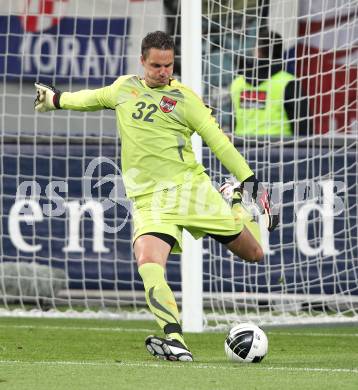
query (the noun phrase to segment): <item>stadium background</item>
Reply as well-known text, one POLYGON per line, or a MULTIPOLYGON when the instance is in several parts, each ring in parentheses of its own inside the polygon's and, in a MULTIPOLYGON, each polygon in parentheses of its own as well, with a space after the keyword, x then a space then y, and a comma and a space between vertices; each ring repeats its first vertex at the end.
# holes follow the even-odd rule
MULTIPOLYGON (((120 145, 117 139, 113 112, 106 112, 100 115, 58 112, 54 115, 34 115, 33 108, 35 80, 56 85, 61 90, 71 90, 105 85, 124 73, 141 73, 138 64, 140 39, 146 32, 162 28, 172 33, 180 48, 179 5, 177 1, 95 1, 91 7, 83 0, 9 2, 0 0, 0 103, 2 108, 1 129, 1 261, 39 263, 64 270, 66 275, 65 295, 70 290, 131 291, 133 296, 121 302, 138 302, 134 292, 143 290, 133 259, 130 239, 131 231, 130 219, 117 234, 103 232, 104 249, 94 251, 96 240, 92 218, 87 212, 80 225, 80 250, 65 250, 70 238, 68 210, 60 215, 50 214, 36 215, 31 224, 10 218, 20 183, 29 182, 25 198, 37 201, 43 211, 49 200, 45 190, 49 183, 64 181, 68 182, 68 192, 59 193, 66 201, 84 202, 82 178, 90 161, 96 157, 105 156, 120 166, 120 145), (23 251, 16 235, 9 227, 17 223, 21 226, 20 235, 33 249, 23 251), (40 186, 32 186, 34 180, 40 186)), ((282 292, 284 282, 286 291, 294 290, 296 294, 331 294, 348 292, 357 295, 357 158, 357 53, 358 25, 347 25, 347 20, 357 20, 357 11, 332 19, 330 3, 326 1, 327 15, 321 2, 316 2, 319 19, 304 18, 308 11, 315 13, 315 5, 308 1, 301 1, 299 9, 301 16, 296 26, 280 29, 285 41, 287 68, 301 77, 309 94, 315 135, 305 140, 288 140, 283 155, 281 142, 273 142, 269 149, 248 147, 250 140, 233 139, 237 146, 243 148, 247 157, 262 178, 275 182, 313 181, 319 176, 326 183, 341 182, 344 170, 345 186, 352 194, 345 202, 346 212, 323 218, 323 194, 314 192, 304 200, 312 205, 305 226, 306 237, 299 236, 295 227, 295 190, 284 191, 282 202, 288 206, 283 214, 282 228, 271 235, 265 249, 269 257, 269 268, 257 275, 254 268, 247 272, 249 266, 224 260, 214 253, 221 253, 211 241, 205 241, 204 276, 204 291, 232 291, 231 274, 244 275, 235 286, 235 292, 245 291, 245 285, 255 284, 258 292, 282 292), (333 46, 346 48, 334 54, 324 52, 333 46), (332 22, 339 33, 333 36, 329 34, 332 22), (348 54, 346 43, 348 34, 351 44, 348 54), (332 227, 334 239, 327 232, 327 226, 332 227), (332 149, 336 154, 332 167, 332 149), (282 172, 281 163, 288 167, 282 172), (300 273, 295 267, 300 262, 300 273)), ((232 52, 219 52, 225 45, 222 31, 209 30, 204 20, 203 40, 214 47, 209 53, 204 51, 204 98, 213 108, 225 131, 232 132, 230 125, 225 120, 225 94, 234 73, 232 52), (215 39, 221 39, 217 51, 215 39)), ((254 37, 264 20, 270 22, 270 2, 263 2, 263 8, 246 17, 247 27, 237 41, 237 52, 249 53, 254 44, 254 37)), ((118 173, 112 164, 105 163, 98 166, 92 179, 92 199, 103 199, 110 196, 113 186, 110 181, 94 188, 101 178, 118 173)), ((115 227, 129 215, 124 199, 104 212, 104 221, 110 226, 115 227)), ((168 279, 175 290, 180 290, 180 266, 178 257, 172 257, 168 267, 168 279)), ((204 165, 211 168, 213 181, 219 181, 226 173, 205 148, 204 165)), ((232 31, 243 19, 239 17, 226 24, 232 31)), ((325 196, 332 200, 341 194, 332 184, 332 192, 325 196)), ((175 74, 180 75, 180 58, 178 54, 175 74)), ((25 214, 34 215, 34 209, 25 208, 25 214)), ((242 2, 232 2, 240 9, 242 2)), ((245 3, 254 9, 254 2, 245 3)))

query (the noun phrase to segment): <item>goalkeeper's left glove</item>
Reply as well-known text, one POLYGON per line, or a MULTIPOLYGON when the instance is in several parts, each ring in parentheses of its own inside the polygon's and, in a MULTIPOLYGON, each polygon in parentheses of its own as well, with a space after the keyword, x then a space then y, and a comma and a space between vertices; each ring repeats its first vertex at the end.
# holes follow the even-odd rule
POLYGON ((37 96, 34 103, 34 107, 36 111, 41 112, 45 112, 53 110, 60 109, 60 100, 61 92, 52 86, 50 86, 40 83, 35 82, 35 86, 37 91, 37 96))
POLYGON ((270 195, 268 191, 261 182, 256 179, 254 174, 241 183, 240 190, 242 194, 244 190, 248 192, 251 197, 256 204, 259 210, 260 214, 265 215, 267 229, 271 232, 276 228, 279 222, 279 214, 275 207, 272 205, 270 195))

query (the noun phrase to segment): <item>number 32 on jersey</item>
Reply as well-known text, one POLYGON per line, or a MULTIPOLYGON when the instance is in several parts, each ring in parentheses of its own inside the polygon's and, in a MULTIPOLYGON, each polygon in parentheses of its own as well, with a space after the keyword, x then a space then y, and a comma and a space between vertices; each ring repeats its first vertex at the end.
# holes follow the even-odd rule
POLYGON ((151 104, 147 105, 144 101, 140 101, 135 104, 136 108, 137 106, 137 111, 133 113, 132 114, 132 118, 138 120, 142 120, 146 122, 153 122, 154 120, 152 116, 158 109, 158 108, 155 104, 151 104))

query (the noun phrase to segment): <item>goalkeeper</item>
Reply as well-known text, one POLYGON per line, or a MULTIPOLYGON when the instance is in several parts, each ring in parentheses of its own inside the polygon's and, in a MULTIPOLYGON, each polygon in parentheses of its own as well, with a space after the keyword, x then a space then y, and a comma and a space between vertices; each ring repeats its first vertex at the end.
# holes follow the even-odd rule
POLYGON ((174 59, 174 43, 168 34, 158 31, 147 35, 142 41, 141 52, 141 61, 144 71, 144 79, 134 75, 121 76, 112 84, 103 88, 73 92, 61 92, 52 87, 36 83, 37 95, 35 102, 35 111, 42 112, 58 109, 67 109, 81 111, 94 111, 104 109, 116 110, 117 124, 121 140, 121 158, 123 177, 127 195, 133 202, 133 214, 134 228, 133 245, 139 273, 143 281, 148 305, 166 337, 148 336, 145 341, 147 350, 154 356, 169 360, 192 361, 193 357, 183 338, 177 305, 173 294, 165 279, 165 268, 169 252, 181 252, 182 230, 186 229, 196 238, 209 235, 224 245, 239 257, 247 261, 260 261, 263 257, 257 225, 240 205, 242 191, 249 189, 261 212, 266 215, 269 231, 273 230, 277 224, 278 215, 272 215, 268 193, 257 180, 245 160, 223 133, 209 110, 193 91, 172 78, 174 59), (224 185, 224 195, 235 203, 233 210, 213 186, 202 165, 196 162, 192 148, 191 136, 194 132, 198 133, 227 169, 242 183, 234 186, 224 185))

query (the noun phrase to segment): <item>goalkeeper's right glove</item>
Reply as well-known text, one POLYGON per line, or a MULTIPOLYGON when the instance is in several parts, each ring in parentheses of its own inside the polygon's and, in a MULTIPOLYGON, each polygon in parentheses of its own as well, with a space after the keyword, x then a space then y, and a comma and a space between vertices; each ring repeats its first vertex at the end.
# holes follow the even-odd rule
POLYGON ((53 110, 60 109, 60 100, 61 92, 52 86, 50 86, 40 83, 35 82, 35 86, 37 91, 37 96, 34 103, 34 107, 36 111, 41 112, 45 112, 53 110))

